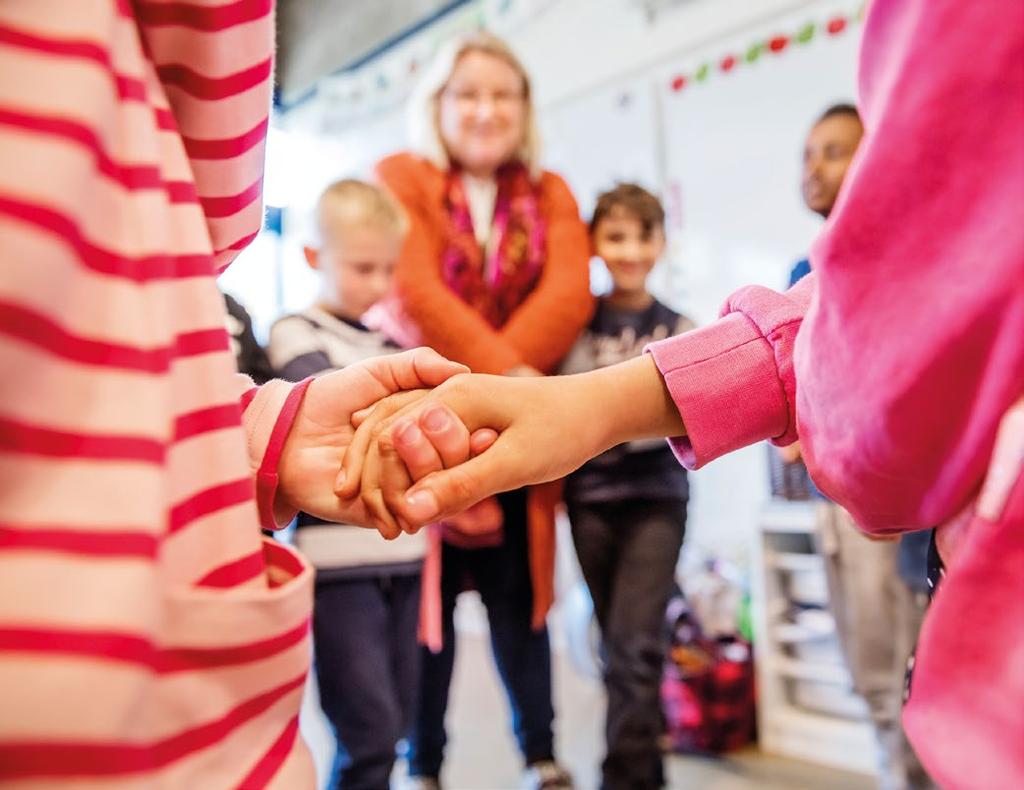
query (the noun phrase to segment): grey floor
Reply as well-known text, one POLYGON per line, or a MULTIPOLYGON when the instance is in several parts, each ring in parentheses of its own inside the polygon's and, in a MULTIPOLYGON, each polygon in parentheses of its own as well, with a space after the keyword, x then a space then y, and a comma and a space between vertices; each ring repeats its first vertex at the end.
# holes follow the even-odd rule
MULTIPOLYGON (((459 639, 454 681, 452 686, 449 719, 450 740, 443 779, 446 790, 511 790, 521 785, 521 765, 509 727, 507 703, 494 668, 487 639, 482 634, 462 632, 459 639)), ((668 763, 669 787, 690 790, 870 790, 875 784, 869 777, 766 755, 752 748, 725 758, 715 759, 672 756, 668 763)), ((560 760, 572 772, 579 790, 592 790, 598 787, 598 767, 602 752, 602 728, 605 701, 601 685, 577 673, 562 653, 556 653, 554 663, 557 721, 556 742, 560 760)), ((322 771, 330 758, 330 741, 324 726, 312 712, 315 703, 309 703, 303 729, 322 771)), ((397 766, 393 786, 402 788, 404 765, 397 766)))

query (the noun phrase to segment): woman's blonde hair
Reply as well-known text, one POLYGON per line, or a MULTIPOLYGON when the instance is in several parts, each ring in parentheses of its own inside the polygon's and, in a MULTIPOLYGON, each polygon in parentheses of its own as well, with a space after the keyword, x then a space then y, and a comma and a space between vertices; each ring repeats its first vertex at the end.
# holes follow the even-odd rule
POLYGON ((541 149, 539 132, 537 127, 530 78, 524 66, 511 49, 503 40, 483 30, 458 35, 441 47, 419 81, 410 98, 408 108, 408 124, 412 150, 444 170, 449 169, 451 162, 440 133, 439 116, 439 98, 459 60, 469 52, 479 52, 498 58, 513 68, 522 77, 525 103, 524 138, 514 157, 526 166, 532 178, 537 179, 541 175, 540 153, 541 149))

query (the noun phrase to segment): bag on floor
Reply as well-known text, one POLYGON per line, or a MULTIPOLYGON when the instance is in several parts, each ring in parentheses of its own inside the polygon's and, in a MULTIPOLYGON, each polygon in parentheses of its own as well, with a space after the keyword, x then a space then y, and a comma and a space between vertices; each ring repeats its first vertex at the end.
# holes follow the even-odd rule
POLYGON ((742 747, 754 740, 756 723, 754 669, 751 644, 738 635, 712 639, 706 638, 681 593, 670 602, 667 615, 671 633, 670 651, 663 674, 661 697, 669 746, 674 751, 684 753, 717 753, 742 747))

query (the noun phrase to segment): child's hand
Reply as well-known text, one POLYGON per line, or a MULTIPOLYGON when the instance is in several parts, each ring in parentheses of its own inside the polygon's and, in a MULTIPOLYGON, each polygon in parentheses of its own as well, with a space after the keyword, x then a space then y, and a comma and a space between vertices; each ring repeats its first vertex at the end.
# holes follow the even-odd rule
POLYGON ((345 460, 335 485, 335 494, 346 501, 359 496, 371 522, 386 537, 392 537, 402 531, 412 532, 422 525, 413 526, 395 517, 383 501, 382 475, 387 477, 387 490, 402 493, 416 481, 432 473, 461 464, 490 447, 497 438, 496 432, 486 428, 470 433, 463 423, 447 410, 438 408, 427 410, 419 422, 407 421, 401 427, 397 439, 403 450, 403 457, 398 457, 391 436, 383 433, 382 426, 389 418, 426 394, 419 392, 403 392, 385 398, 374 406, 354 415, 353 424, 358 430, 346 453, 345 460))
POLYGON ((781 460, 787 464, 792 464, 802 459, 802 452, 800 442, 797 441, 787 446, 777 447, 776 450, 781 460))
POLYGON ((408 407, 394 402, 383 404, 359 429, 344 463, 347 486, 338 493, 349 496, 354 488, 350 475, 360 474, 362 503, 373 516, 391 528, 412 531, 428 522, 450 517, 492 494, 529 484, 555 479, 569 473, 602 448, 600 428, 587 430, 586 422, 594 422, 567 379, 519 378, 488 376, 460 376, 408 407), (456 452, 447 452, 438 438, 445 433, 456 452), (420 478, 427 486, 411 493, 407 490, 420 478), (360 469, 361 448, 368 448, 360 469))
POLYGON ((456 375, 410 406, 385 401, 359 428, 344 462, 345 482, 337 492, 348 497, 360 490, 365 507, 385 528, 412 530, 430 522, 449 517, 492 494, 563 477, 592 457, 618 443, 634 439, 682 435, 686 428, 651 357, 646 356, 582 375, 543 378, 472 375, 456 375), (437 428, 449 431, 461 449, 471 436, 479 454, 463 463, 467 449, 446 455, 433 439, 437 428), (491 435, 478 433, 487 428, 498 435, 492 446, 479 452, 491 435))
POLYGON ((352 496, 340 499, 334 492, 340 463, 355 433, 353 422, 356 414, 393 393, 399 393, 406 404, 425 395, 426 390, 467 369, 427 349, 417 349, 406 353, 372 359, 320 377, 310 383, 282 450, 278 465, 278 486, 274 510, 285 518, 296 510, 301 510, 326 520, 367 526, 374 525, 361 500, 352 496))

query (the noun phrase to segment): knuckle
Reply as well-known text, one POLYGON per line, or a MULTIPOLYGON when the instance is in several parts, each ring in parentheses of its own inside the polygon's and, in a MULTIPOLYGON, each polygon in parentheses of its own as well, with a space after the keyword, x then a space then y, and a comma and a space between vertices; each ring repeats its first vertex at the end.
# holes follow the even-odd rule
MULTIPOLYGON (((385 505, 390 512, 398 512, 402 503, 400 493, 395 492, 386 494, 385 494, 384 499, 385 505)), ((401 521, 400 517, 398 520, 401 521)))
POLYGON ((380 419, 377 419, 372 423, 369 431, 370 439, 375 442, 379 440, 382 435, 389 426, 389 421, 380 419))
POLYGON ((451 473, 449 489, 453 496, 460 502, 465 502, 473 497, 474 493, 474 487, 472 478, 462 469, 457 468, 451 473))
POLYGON ((458 373, 448 379, 438 387, 436 391, 459 395, 463 395, 468 392, 472 381, 472 374, 466 373, 458 373))

